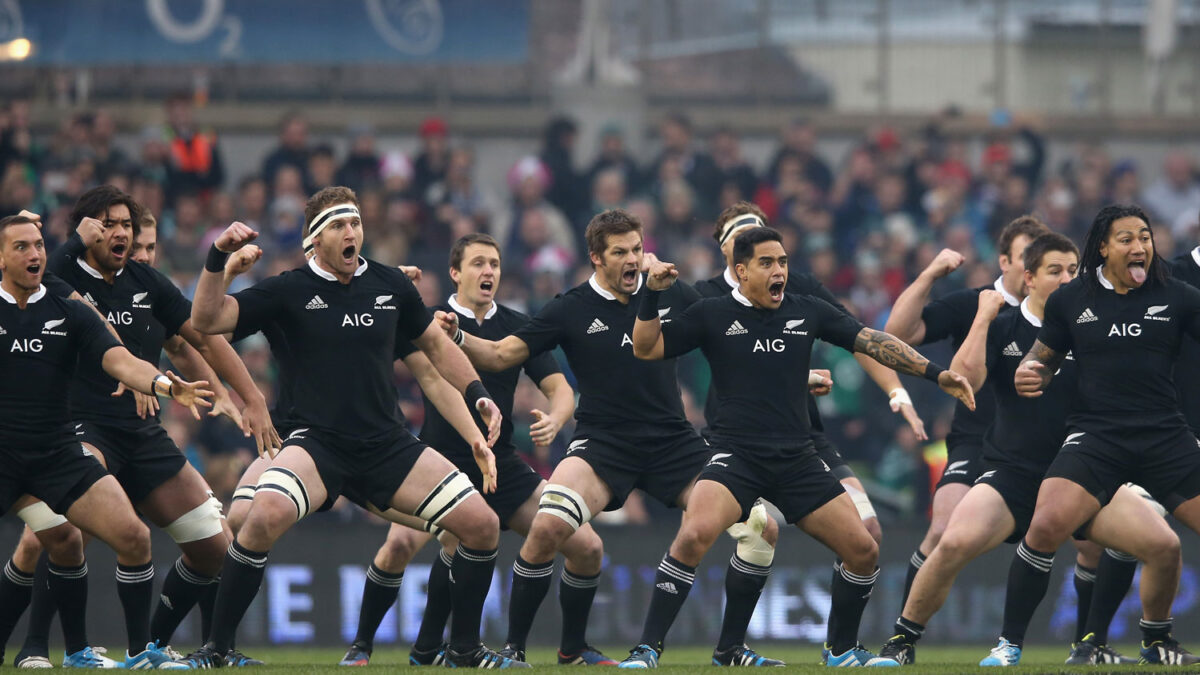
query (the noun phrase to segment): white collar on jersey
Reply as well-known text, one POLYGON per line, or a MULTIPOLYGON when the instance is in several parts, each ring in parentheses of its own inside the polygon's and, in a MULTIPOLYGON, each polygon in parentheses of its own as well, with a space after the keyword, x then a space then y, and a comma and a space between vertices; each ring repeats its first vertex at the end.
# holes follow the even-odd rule
MULTIPOLYGON (((474 311, 460 304, 457 299, 457 294, 452 294, 448 300, 448 304, 458 313, 475 318, 477 322, 481 323, 481 321, 474 311)), ((483 321, 493 317, 497 311, 498 305, 493 301, 490 307, 483 316, 483 321)))
MULTIPOLYGON (((77 260, 78 265, 86 272, 93 277, 97 279, 104 279, 102 273, 88 265, 83 257, 78 257, 77 260)), ((113 276, 119 276, 126 269, 123 267, 113 276)))
POLYGON ((733 276, 731 269, 727 266, 724 270, 723 277, 726 282, 731 288, 735 289, 739 287, 740 283, 737 278, 733 276))
POLYGON ((1020 309, 1024 318, 1031 324, 1036 327, 1042 327, 1042 320, 1035 316, 1028 308, 1029 303, 1029 299, 1027 296, 1020 304, 1020 309))
POLYGON ((735 300, 744 305, 749 307, 753 307, 752 302, 747 299, 742 293, 741 295, 739 288, 735 286, 731 292, 731 294, 735 300))
POLYGON ((1105 277, 1103 273, 1104 268, 1103 265, 1096 267, 1096 275, 1099 282, 1103 287, 1109 290, 1115 290, 1113 284, 1105 277))
MULTIPOLYGON (((338 281, 337 277, 320 267, 316 261, 316 257, 314 256, 308 260, 308 265, 313 272, 322 278, 331 281, 338 281)), ((368 264, 366 259, 360 256, 358 259, 359 265, 352 276, 360 276, 366 271, 368 264)))
POLYGON ((1191 251, 1191 256, 1196 264, 1200 267, 1200 245, 1191 251))
POLYGON ((1022 302, 1006 290, 1003 284, 1003 278, 1001 275, 994 283, 994 289, 1002 295, 1009 306, 1017 306, 1022 302))
MULTIPOLYGON (((36 302, 45 297, 47 291, 44 285, 39 284, 39 289, 28 298, 27 303, 31 304, 36 302)), ((16 298, 7 292, 0 288, 0 298, 1 298, 11 304, 17 304, 16 298)))
MULTIPOLYGON (((608 300, 617 300, 614 294, 602 288, 597 281, 596 273, 593 273, 589 278, 588 283, 595 292, 602 297, 608 300)), ((642 276, 639 271, 637 287, 634 292, 635 295, 642 288, 643 282, 642 276)))

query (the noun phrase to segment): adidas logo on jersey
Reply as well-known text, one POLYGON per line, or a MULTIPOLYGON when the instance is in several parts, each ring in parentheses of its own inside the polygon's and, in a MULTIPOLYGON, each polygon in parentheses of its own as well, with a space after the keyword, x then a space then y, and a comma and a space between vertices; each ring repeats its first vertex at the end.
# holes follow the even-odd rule
POLYGON ((305 309, 310 310, 324 309, 328 307, 327 303, 318 295, 314 295, 314 297, 305 305, 305 309))
POLYGON ((2 335, 6 334, 6 332, 1 326, 0 328, 0 335, 2 335))
POLYGON ((674 582, 666 581, 659 583, 655 587, 666 592, 672 594, 678 595, 678 591, 676 587, 673 583, 674 582))
POLYGON ((607 326, 597 318, 594 318, 586 332, 588 335, 609 330, 609 327, 607 326))
POLYGON ((741 321, 735 320, 730 326, 725 333, 726 336, 746 334, 749 332, 739 323, 741 321))
POLYGON ((1002 352, 1003 356, 1012 356, 1019 357, 1023 356, 1023 353, 1015 341, 1013 341, 1004 348, 1002 352))
POLYGON ((93 298, 90 293, 84 293, 83 299, 94 307, 98 306, 97 301, 93 298))
POLYGON ((1087 308, 1078 316, 1076 323, 1079 324, 1098 321, 1098 317, 1088 308, 1087 308))

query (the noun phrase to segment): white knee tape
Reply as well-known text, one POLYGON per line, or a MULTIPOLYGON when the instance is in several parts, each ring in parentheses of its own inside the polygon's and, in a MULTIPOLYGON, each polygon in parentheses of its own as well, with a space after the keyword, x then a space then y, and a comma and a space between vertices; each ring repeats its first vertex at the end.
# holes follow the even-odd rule
POLYGON ((208 500, 178 518, 163 529, 175 542, 180 544, 205 539, 219 534, 223 531, 221 521, 223 519, 221 502, 209 493, 208 500))
POLYGON ((547 484, 544 489, 539 502, 538 513, 544 513, 560 518, 569 525, 573 530, 577 530, 592 519, 592 515, 582 495, 568 487, 555 484, 547 484))
POLYGON ((746 562, 766 568, 772 564, 775 550, 762 536, 769 517, 765 506, 760 502, 753 506, 746 521, 733 524, 727 529, 727 533, 737 541, 737 556, 746 562))
POLYGON ((63 524, 68 522, 64 516, 56 513, 42 501, 38 501, 18 511, 17 515, 28 525, 33 532, 40 532, 63 524))
POLYGON ((869 497, 864 491, 860 490, 853 486, 843 483, 843 487, 852 499, 862 520, 867 520, 877 516, 869 497))
POLYGON ((244 485, 236 488, 232 497, 232 501, 251 500, 253 499, 256 488, 256 486, 244 485))
POLYGON ((261 474, 257 484, 256 491, 263 491, 274 492, 288 497, 296 506, 298 521, 310 513, 312 508, 306 489, 301 479, 293 471, 280 467, 270 467, 261 474))
POLYGON ((456 469, 445 476, 434 489, 430 492, 416 509, 414 515, 427 522, 427 531, 432 531, 433 526, 438 525, 443 518, 461 504, 472 494, 477 492, 470 480, 466 475, 456 469))
POLYGON ((1160 516, 1165 518, 1168 514, 1168 510, 1142 487, 1133 483, 1126 483, 1126 486, 1130 488, 1133 492, 1147 501, 1151 508, 1155 510, 1160 516))

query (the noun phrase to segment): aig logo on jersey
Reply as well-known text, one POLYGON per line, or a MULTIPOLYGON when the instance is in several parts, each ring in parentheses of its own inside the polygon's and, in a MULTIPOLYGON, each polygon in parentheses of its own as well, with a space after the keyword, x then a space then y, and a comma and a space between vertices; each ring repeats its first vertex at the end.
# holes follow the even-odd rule
POLYGON ((799 327, 803 325, 806 319, 796 319, 787 321, 782 332, 785 334, 794 335, 807 336, 808 332, 803 330, 799 330, 799 327))
POLYGON ((1161 316, 1161 313, 1165 311, 1170 305, 1160 305, 1158 306, 1151 306, 1147 308, 1144 318, 1146 320, 1169 322, 1172 318, 1168 316, 1161 316))
POLYGON ((359 314, 345 314, 340 327, 350 326, 355 327, 369 327, 373 325, 373 316, 369 313, 363 313, 359 314))
POLYGON ((394 296, 389 294, 387 295, 376 296, 375 299, 374 309, 381 310, 395 310, 397 306, 388 303, 392 300, 394 296))
POLYGON ((143 304, 149 294, 148 292, 140 292, 132 296, 132 307, 140 309, 151 309, 151 304, 143 304))
POLYGON ((43 335, 67 336, 66 331, 62 331, 54 330, 63 324, 67 319, 63 318, 45 322, 42 332, 43 335))
POLYGON ((1107 337, 1139 337, 1142 333, 1142 327, 1137 323, 1113 323, 1107 337))

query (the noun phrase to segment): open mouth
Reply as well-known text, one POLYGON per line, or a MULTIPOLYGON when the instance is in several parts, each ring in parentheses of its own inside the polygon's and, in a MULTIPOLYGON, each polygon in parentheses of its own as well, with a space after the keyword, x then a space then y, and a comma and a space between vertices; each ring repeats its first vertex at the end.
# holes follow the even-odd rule
POLYGON ((1141 260, 1131 261, 1128 266, 1128 271, 1130 276, 1136 284, 1140 285, 1144 283, 1146 279, 1145 261, 1141 260))
POLYGON ((638 272, 636 268, 632 269, 628 269, 623 272, 621 277, 623 284, 632 285, 636 283, 638 272))
POLYGON ((342 252, 343 260, 348 264, 353 263, 356 259, 356 247, 352 245, 345 247, 342 252))
POLYGON ((783 281, 772 282, 768 287, 769 294, 773 301, 780 301, 783 299, 785 284, 783 281))
POLYGON ((110 251, 114 257, 119 258, 123 258, 128 250, 128 246, 122 242, 117 244, 113 245, 110 251))
POLYGON ((26 270, 29 274, 34 275, 38 274, 41 270, 41 266, 39 262, 28 266, 27 266, 26 270))
POLYGON ((492 292, 494 288, 494 282, 490 280, 485 280, 480 282, 480 287, 481 291, 488 293, 492 292))

